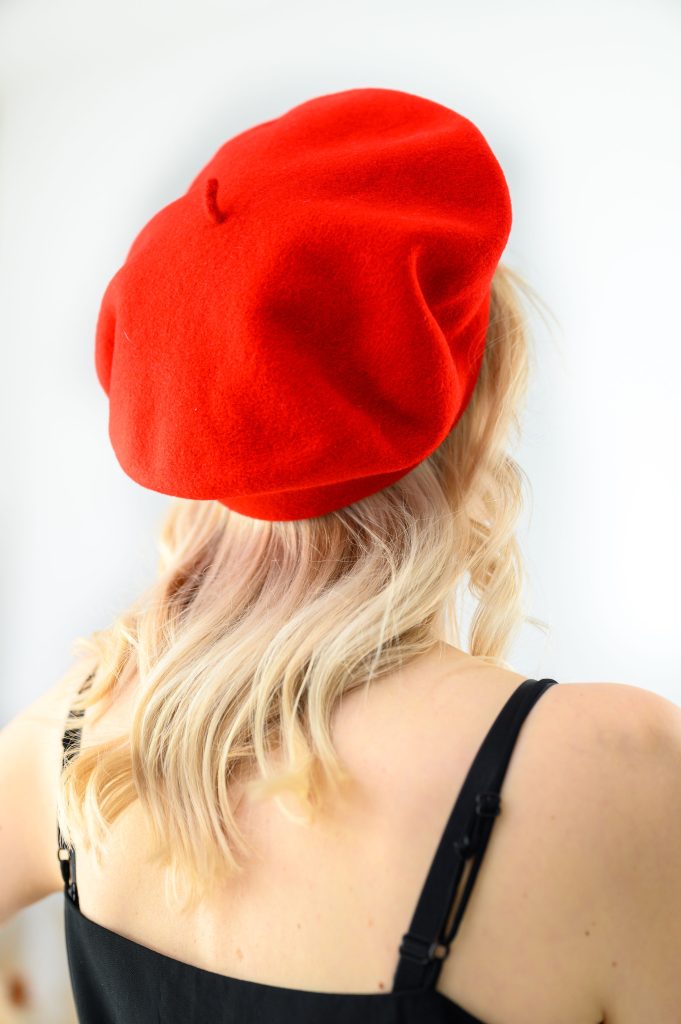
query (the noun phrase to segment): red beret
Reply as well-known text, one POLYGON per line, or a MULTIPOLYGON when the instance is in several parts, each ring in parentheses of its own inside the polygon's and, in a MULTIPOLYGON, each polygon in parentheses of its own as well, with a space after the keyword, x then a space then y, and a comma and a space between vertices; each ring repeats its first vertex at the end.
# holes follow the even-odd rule
POLYGON ((503 171, 479 129, 467 118, 430 99, 388 88, 357 88, 312 98, 231 138, 221 146, 180 197, 161 208, 139 232, 103 295, 96 328, 96 373, 109 399, 109 436, 122 470, 142 486, 171 496, 216 500, 244 515, 263 520, 294 520, 327 514, 384 488, 407 474, 440 444, 464 411, 478 377, 488 328, 491 280, 511 229, 511 202, 503 171))

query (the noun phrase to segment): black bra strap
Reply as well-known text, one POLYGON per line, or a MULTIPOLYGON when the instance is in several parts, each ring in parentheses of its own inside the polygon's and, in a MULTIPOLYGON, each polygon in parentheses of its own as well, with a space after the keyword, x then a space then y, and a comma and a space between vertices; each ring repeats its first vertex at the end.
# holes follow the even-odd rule
POLYGON ((557 681, 552 679, 529 679, 521 683, 508 699, 490 728, 471 765, 442 836, 416 907, 408 932, 404 933, 392 991, 434 988, 445 958, 462 917, 496 817, 501 811, 501 787, 519 731, 535 703, 557 681), (469 858, 473 859, 461 900, 449 930, 445 930, 466 862, 469 858))
MULTIPOLYGON (((75 849, 67 847, 58 824, 57 825, 58 849, 57 854, 65 887, 65 893, 78 907, 79 903, 76 881, 76 856, 75 849)), ((82 726, 74 726, 65 729, 62 738, 63 754, 62 771, 79 750, 82 726)), ((80 693, 89 688, 96 671, 93 671, 86 679, 79 691, 80 693)), ((83 709, 70 709, 70 715, 81 718, 85 714, 83 709)))

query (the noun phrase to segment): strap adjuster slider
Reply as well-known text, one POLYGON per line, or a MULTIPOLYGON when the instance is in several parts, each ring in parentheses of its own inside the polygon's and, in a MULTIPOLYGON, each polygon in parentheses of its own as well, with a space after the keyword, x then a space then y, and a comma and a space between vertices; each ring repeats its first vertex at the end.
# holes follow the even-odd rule
POLYGON ((484 791, 476 793, 476 802, 475 811, 478 816, 485 817, 493 817, 499 814, 501 809, 501 795, 495 791, 484 791))
POLYGON ((400 954, 415 963, 425 965, 437 959, 443 960, 449 955, 449 947, 437 941, 426 940, 409 932, 404 934, 399 950, 400 954))

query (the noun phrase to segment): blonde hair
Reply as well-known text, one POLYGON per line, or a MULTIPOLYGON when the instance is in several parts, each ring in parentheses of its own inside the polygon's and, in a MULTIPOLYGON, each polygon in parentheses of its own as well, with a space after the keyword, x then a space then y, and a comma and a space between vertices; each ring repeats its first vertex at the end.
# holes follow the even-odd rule
MULTIPOLYGON (((241 871, 251 849, 235 819, 231 785, 241 781, 255 800, 273 796, 284 814, 291 816, 278 799, 285 790, 294 793, 306 811, 303 820, 312 821, 327 795, 350 778, 333 745, 329 722, 342 694, 377 681, 444 641, 463 647, 457 598, 465 585, 477 602, 469 631, 469 655, 487 663, 508 667, 503 658, 524 620, 545 627, 522 613, 523 565, 515 530, 522 503, 523 471, 505 448, 510 435, 517 434, 529 376, 528 330, 522 306, 523 296, 539 308, 541 301, 520 275, 500 263, 494 275, 485 355, 473 397, 455 428, 426 460, 390 487, 330 514, 300 521, 269 522, 246 518, 215 501, 172 499, 160 532, 159 577, 110 627, 76 639, 73 649, 97 660, 90 684, 72 704, 73 711, 109 707, 126 681, 134 681, 132 724, 123 735, 86 747, 64 767, 59 784, 57 816, 66 843, 93 845, 98 861, 112 825, 126 808, 138 800, 150 825, 155 851, 151 859, 166 868, 166 898, 186 908, 205 898, 215 880, 241 871)), ((82 724, 74 715, 65 725, 82 724)))

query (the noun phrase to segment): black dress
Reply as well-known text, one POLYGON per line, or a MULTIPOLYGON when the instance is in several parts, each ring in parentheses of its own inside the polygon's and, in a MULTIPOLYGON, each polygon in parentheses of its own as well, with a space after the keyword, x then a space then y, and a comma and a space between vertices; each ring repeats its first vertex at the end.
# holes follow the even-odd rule
MULTIPOLYGON (((168 957, 86 918, 79 909, 75 850, 68 851, 58 828, 59 855, 64 881, 65 936, 70 978, 80 1024, 280 1024, 485 1024, 434 987, 467 903, 496 817, 501 811, 501 787, 521 726, 538 699, 557 681, 552 679, 527 679, 516 688, 494 721, 471 764, 436 851, 409 927, 397 952, 392 990, 384 993, 329 993, 282 987, 224 976, 168 957), (449 931, 445 930, 467 859, 473 862, 449 931)), ((77 752, 80 741, 80 727, 63 732, 64 764, 77 752)))

